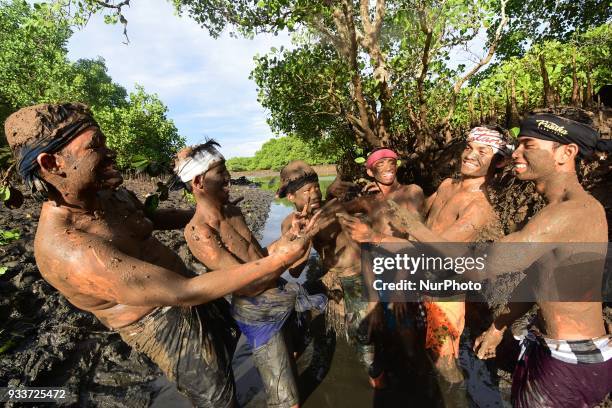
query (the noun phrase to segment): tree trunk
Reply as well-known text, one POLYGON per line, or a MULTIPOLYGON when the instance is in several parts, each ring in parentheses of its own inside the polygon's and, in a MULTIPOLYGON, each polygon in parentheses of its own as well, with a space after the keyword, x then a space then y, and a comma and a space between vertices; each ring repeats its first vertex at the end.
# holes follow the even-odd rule
POLYGON ((572 88, 571 105, 578 107, 579 105, 579 97, 580 89, 577 75, 576 58, 576 51, 574 48, 572 55, 572 88))
POLYGON ((509 123, 507 128, 509 129, 515 127, 519 126, 520 122, 520 117, 517 104, 516 91, 514 77, 512 77, 511 80, 510 108, 510 114, 511 112, 509 123))
POLYGON ((479 108, 480 120, 480 124, 483 124, 485 120, 484 115, 484 109, 482 96, 483 95, 479 94, 479 108))
POLYGON ((544 55, 540 53, 539 58, 541 73, 543 81, 543 93, 544 103, 545 107, 554 107, 554 96, 553 91, 550 84, 548 74, 545 63, 544 55))
POLYGON ((583 107, 588 107, 592 106, 593 102, 593 88, 592 84, 591 77, 590 67, 588 67, 586 72, 587 82, 586 87, 586 91, 583 102, 583 107))
POLYGON ((491 124, 495 123, 495 122, 497 118, 497 108, 495 103, 495 99, 491 96, 489 100, 489 120, 491 124))
POLYGON ((469 124, 470 128, 474 126, 475 115, 474 108, 474 95, 472 94, 471 93, 468 99, 468 104, 469 120, 469 124))

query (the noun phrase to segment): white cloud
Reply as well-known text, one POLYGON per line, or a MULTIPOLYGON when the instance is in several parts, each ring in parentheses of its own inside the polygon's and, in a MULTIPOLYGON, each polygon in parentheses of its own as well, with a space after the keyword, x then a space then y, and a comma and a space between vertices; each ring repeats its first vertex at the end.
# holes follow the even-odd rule
POLYGON ((290 46, 289 36, 283 33, 278 36, 268 35, 259 35, 253 40, 232 38, 226 34, 217 39, 212 38, 190 18, 176 16, 170 2, 163 0, 133 1, 125 13, 128 23, 129 45, 124 45, 121 25, 113 26, 104 24, 100 16, 94 16, 86 27, 73 35, 68 47, 70 59, 103 57, 114 81, 131 90, 135 83, 143 85, 148 92, 157 93, 169 108, 169 115, 190 144, 200 140, 204 135, 215 138, 220 142, 227 157, 239 155, 252 155, 263 142, 273 136, 265 121, 266 113, 257 102, 256 85, 247 77, 254 66, 253 55, 267 53, 271 47, 290 46))

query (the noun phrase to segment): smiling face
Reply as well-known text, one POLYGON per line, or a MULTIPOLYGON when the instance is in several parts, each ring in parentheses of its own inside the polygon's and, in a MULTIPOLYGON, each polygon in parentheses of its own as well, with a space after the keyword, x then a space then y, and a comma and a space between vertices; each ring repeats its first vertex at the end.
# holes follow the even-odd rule
MULTIPOLYGON (((98 127, 90 127, 82 132, 60 151, 54 155, 54 162, 58 169, 57 173, 62 173, 62 178, 60 182, 52 182, 58 190, 83 191, 96 191, 115 188, 123 182, 123 178, 115 166, 115 160, 116 154, 106 146, 106 139, 98 127)), ((51 168, 48 164, 51 156, 41 157, 42 167, 51 168)))
POLYGON ((495 154, 492 147, 478 142, 471 141, 467 142, 466 146, 461 156, 461 175, 468 177, 483 177, 488 174, 493 158, 495 154))
POLYGON ((379 183, 385 185, 392 185, 396 181, 397 167, 397 159, 391 158, 384 158, 375 162, 371 168, 367 170, 367 174, 375 179, 379 183))
POLYGON ((321 207, 321 203, 322 195, 318 182, 310 182, 312 183, 307 183, 300 188, 294 193, 287 194, 287 199, 292 202, 295 206, 297 211, 302 211, 307 203, 309 203, 308 213, 311 213, 321 207))
POLYGON ((205 195, 208 198, 212 198, 221 203, 225 203, 229 201, 230 185, 231 180, 229 171, 227 169, 224 161, 222 161, 208 170, 204 175, 196 176, 195 183, 198 188, 193 190, 205 195))
POLYGON ((556 164, 559 153, 558 145, 553 142, 530 137, 519 137, 518 142, 518 146, 512 155, 514 174, 521 180, 535 180, 543 178, 556 171, 556 164))

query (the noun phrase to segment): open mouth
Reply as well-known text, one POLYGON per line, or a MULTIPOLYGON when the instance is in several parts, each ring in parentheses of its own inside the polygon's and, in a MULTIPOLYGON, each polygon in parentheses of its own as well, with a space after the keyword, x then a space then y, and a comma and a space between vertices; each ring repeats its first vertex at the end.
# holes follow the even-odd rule
POLYGON ((465 161, 463 161, 462 165, 469 169, 475 169, 479 167, 476 163, 465 161))
POLYGON ((385 172, 381 173, 381 179, 387 181, 392 181, 395 177, 395 173, 393 172, 385 172))
POLYGON ((521 173, 525 171, 526 171, 527 165, 523 163, 515 163, 513 168, 516 173, 521 173))

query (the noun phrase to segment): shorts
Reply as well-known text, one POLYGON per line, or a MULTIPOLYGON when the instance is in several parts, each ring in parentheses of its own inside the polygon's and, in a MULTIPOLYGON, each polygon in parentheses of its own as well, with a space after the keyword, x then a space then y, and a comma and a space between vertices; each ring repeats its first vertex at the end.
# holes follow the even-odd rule
POLYGON ((224 408, 232 406, 234 399, 234 382, 231 364, 232 357, 239 335, 239 331, 229 313, 229 305, 223 298, 209 303, 193 307, 163 307, 155 310, 135 323, 117 330, 123 340, 134 349, 147 355, 176 386, 180 392, 187 396, 196 407, 224 408))

